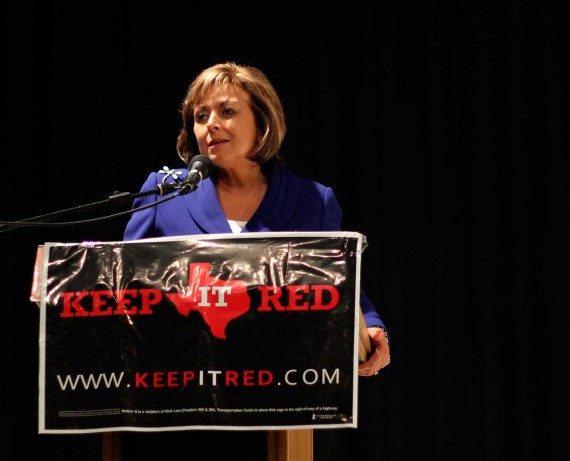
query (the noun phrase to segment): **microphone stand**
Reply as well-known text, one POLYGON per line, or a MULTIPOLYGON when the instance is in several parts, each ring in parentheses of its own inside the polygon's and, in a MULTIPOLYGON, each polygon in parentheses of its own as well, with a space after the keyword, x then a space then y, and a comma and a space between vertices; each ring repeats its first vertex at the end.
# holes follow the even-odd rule
MULTIPOLYGON (((172 199, 182 194, 181 183, 164 183, 159 185, 154 189, 133 194, 128 192, 115 192, 105 200, 57 211, 42 215, 24 219, 17 221, 0 221, 0 232, 4 232, 21 227, 28 227, 47 223, 59 217, 75 215, 98 209, 107 206, 117 207, 129 204, 136 198, 153 194, 162 196, 174 190, 178 192, 163 199, 142 207, 100 218, 84 221, 84 223, 98 221, 112 218, 142 210, 159 204, 172 199)), ((64 223, 50 223, 55 226, 79 224, 75 222, 70 222, 64 223)), ((183 193, 187 193, 187 187, 183 193)))
POLYGON ((72 215, 100 208, 106 205, 118 206, 123 205, 136 198, 152 194, 156 194, 162 196, 173 191, 177 192, 165 198, 143 206, 123 212, 114 214, 108 216, 75 222, 66 222, 48 223, 57 226, 61 226, 91 223, 113 218, 152 207, 181 195, 187 194, 195 190, 199 182, 209 176, 213 171, 214 167, 212 162, 206 155, 196 155, 191 160, 188 167, 189 172, 187 177, 180 182, 170 183, 161 183, 154 190, 140 192, 136 194, 132 194, 127 192, 115 192, 105 200, 63 210, 17 221, 0 221, 0 232, 4 232, 19 227, 47 225, 48 222, 58 217, 72 215))

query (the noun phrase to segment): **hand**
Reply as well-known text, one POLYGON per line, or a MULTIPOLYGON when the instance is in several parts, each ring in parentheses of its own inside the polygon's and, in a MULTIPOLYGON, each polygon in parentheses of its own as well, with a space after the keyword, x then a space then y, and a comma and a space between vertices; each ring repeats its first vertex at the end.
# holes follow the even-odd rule
POLYGON ((378 374, 379 371, 390 363, 390 348, 384 331, 379 328, 373 327, 367 329, 370 336, 372 351, 367 360, 358 365, 358 372, 359 376, 364 376, 369 377, 378 374))

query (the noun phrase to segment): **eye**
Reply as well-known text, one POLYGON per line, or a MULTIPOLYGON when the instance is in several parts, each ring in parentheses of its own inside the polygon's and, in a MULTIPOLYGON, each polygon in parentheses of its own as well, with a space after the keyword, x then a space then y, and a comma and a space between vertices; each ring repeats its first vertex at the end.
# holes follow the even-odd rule
POLYGON ((194 119, 195 123, 203 123, 206 121, 207 121, 208 116, 207 115, 205 112, 198 112, 194 114, 194 119))
POLYGON ((224 117, 228 117, 233 116, 236 112, 233 108, 229 107, 224 107, 222 113, 224 117))

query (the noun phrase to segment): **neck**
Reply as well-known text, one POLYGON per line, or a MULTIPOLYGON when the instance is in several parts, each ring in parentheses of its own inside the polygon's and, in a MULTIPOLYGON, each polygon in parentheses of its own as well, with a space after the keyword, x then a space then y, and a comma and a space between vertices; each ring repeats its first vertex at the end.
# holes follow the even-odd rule
POLYGON ((247 222, 253 215, 262 201, 267 189, 267 180, 258 169, 257 174, 245 175, 223 175, 217 178, 216 185, 216 192, 227 219, 247 222))
POLYGON ((249 169, 241 170, 231 170, 221 169, 217 171, 216 180, 216 187, 219 189, 257 189, 261 185, 267 185, 267 180, 261 171, 260 167, 257 165, 249 169))

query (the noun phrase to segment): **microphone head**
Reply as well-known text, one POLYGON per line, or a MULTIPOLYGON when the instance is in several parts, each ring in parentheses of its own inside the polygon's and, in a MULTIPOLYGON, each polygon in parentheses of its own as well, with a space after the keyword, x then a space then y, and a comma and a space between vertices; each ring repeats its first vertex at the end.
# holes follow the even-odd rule
POLYGON ((179 195, 184 195, 194 190, 200 181, 210 176, 214 168, 213 164, 209 157, 202 155, 196 155, 190 160, 188 167, 189 173, 179 189, 179 195))
POLYGON ((199 172, 201 175, 201 179, 204 179, 210 176, 213 171, 214 167, 212 162, 208 156, 202 155, 195 155, 190 161, 188 168, 190 172, 199 172))

